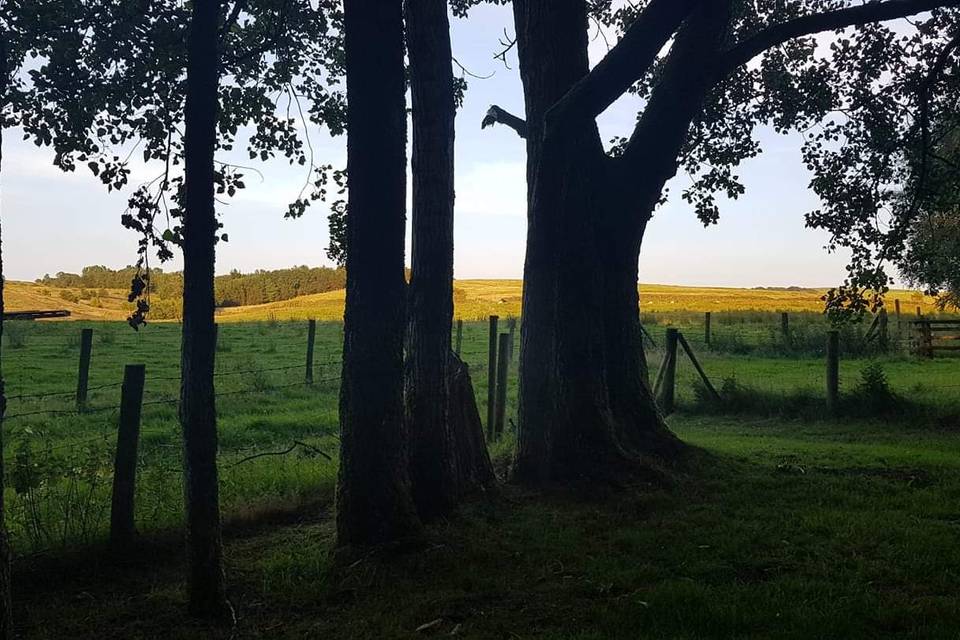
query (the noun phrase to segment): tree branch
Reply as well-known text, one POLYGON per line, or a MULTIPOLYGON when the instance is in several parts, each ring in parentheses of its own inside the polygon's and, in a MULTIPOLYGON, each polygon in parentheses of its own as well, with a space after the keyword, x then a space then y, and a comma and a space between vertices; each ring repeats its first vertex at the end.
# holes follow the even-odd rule
POLYGON ((709 63, 721 48, 730 20, 729 3, 706 3, 694 12, 679 31, 663 68, 661 76, 621 156, 615 159, 615 165, 620 174, 625 196, 630 200, 639 199, 640 211, 651 212, 661 195, 663 186, 676 172, 682 147, 687 138, 691 123, 702 109, 703 102, 718 79, 714 66, 709 63))
POLYGON ((902 18, 939 8, 960 6, 960 0, 887 0, 882 2, 874 1, 863 5, 800 17, 769 27, 735 46, 724 54, 721 66, 726 74, 751 60, 765 51, 796 38, 827 31, 834 31, 853 26, 902 18))
POLYGON ((526 139, 528 131, 526 121, 518 117, 511 114, 498 106, 494 105, 490 107, 481 124, 481 128, 484 129, 499 123, 507 126, 513 129, 521 138, 526 139))
POLYGON ((237 23, 241 11, 245 8, 246 0, 236 0, 232 8, 231 12, 227 17, 223 25, 221 26, 219 34, 221 38, 231 30, 237 23))
POLYGON ((597 65, 564 96, 545 116, 548 135, 552 129, 579 118, 594 118, 604 111, 622 95, 648 71, 660 52, 687 17, 703 0, 653 0, 631 25, 622 38, 597 65))

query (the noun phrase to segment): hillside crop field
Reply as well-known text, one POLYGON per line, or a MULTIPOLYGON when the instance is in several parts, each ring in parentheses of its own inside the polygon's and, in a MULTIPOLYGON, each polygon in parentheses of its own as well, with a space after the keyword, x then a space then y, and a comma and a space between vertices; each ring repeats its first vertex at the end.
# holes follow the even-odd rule
MULTIPOLYGON (((825 289, 692 287, 643 284, 640 288, 643 313, 754 311, 822 312, 825 289)), ((73 314, 73 319, 123 321, 134 306, 126 300, 127 292, 119 289, 66 289, 31 283, 7 282, 7 310, 67 309, 73 314)), ((308 295, 268 304, 221 308, 217 316, 220 322, 280 321, 313 319, 337 322, 343 318, 344 290, 308 295)), ((519 317, 522 297, 522 280, 462 280, 455 283, 455 317, 467 320, 480 320, 490 315, 519 317)), ((894 290, 887 295, 888 301, 900 299, 904 313, 914 314, 918 306, 925 315, 936 314, 935 300, 916 291, 894 290)))
MULTIPOLYGON (((222 505, 227 527, 228 576, 239 626, 227 633, 182 618, 180 442, 176 413, 179 370, 179 324, 154 322, 137 333, 119 322, 11 322, 4 337, 3 366, 10 402, 4 428, 8 522, 16 552, 17 608, 23 638, 103 637, 114 638, 304 637, 409 638, 429 633, 472 638, 559 638, 842 637, 954 638, 960 626, 960 599, 954 578, 960 571, 960 357, 922 360, 905 353, 910 332, 891 326, 893 351, 885 354, 864 340, 865 324, 844 328, 840 416, 825 412, 823 347, 827 325, 819 312, 791 313, 790 336, 782 336, 779 314, 745 311, 715 314, 711 347, 705 344, 700 312, 650 312, 644 308, 649 366, 656 373, 667 327, 681 328, 724 400, 710 400, 687 359, 680 360, 677 387, 679 408, 668 423, 693 448, 686 461, 651 484, 612 492, 598 502, 570 495, 533 495, 510 488, 468 504, 457 517, 431 526, 424 547, 342 561, 333 551, 332 507, 337 471, 337 413, 342 325, 335 321, 318 324, 313 385, 304 384, 307 325, 303 321, 222 322, 218 335, 217 374, 222 505), (122 366, 145 363, 147 372, 138 472, 137 523, 147 554, 119 569, 105 547, 122 366), (81 328, 94 329, 88 409, 77 414, 74 401, 81 328), (110 614, 110 629, 88 626, 110 614)), ((467 321, 460 350, 471 371, 482 417, 487 395, 487 324, 467 321)), ((510 369, 507 436, 490 447, 498 470, 505 472, 513 449, 517 386, 516 353, 510 369)), ((506 289, 477 283, 471 293, 485 305, 506 289)))

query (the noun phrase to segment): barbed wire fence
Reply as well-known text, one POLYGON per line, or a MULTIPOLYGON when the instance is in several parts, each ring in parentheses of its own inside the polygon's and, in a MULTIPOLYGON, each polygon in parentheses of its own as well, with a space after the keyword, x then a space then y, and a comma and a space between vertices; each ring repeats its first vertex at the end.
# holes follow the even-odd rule
MULTIPOLYGON (((801 314, 786 319, 780 314, 711 314, 698 323, 695 315, 642 314, 651 379, 658 375, 670 331, 678 328, 721 397, 734 383, 752 392, 783 396, 796 389, 827 400, 826 339, 830 328, 827 322, 801 314), (759 369, 755 359, 765 362, 759 369)), ((66 442, 44 442, 36 451, 9 441, 5 460, 10 469, 24 473, 24 466, 43 467, 40 457, 72 452, 78 455, 92 448, 99 457, 98 483, 109 476, 110 446, 118 441, 117 419, 122 403, 105 401, 107 395, 123 389, 123 382, 107 382, 83 388, 82 393, 92 401, 71 407, 62 406, 78 399, 78 390, 33 391, 22 387, 8 397, 12 410, 3 423, 32 425, 46 418, 76 418, 81 421, 102 413, 111 417, 99 424, 103 431, 89 437, 65 438, 66 442)), ((520 327, 517 319, 507 317, 503 326, 493 322, 456 323, 453 332, 457 354, 469 365, 480 407, 487 406, 485 425, 490 441, 500 439, 515 423, 507 408, 516 405, 507 391, 515 392, 520 327)), ((306 334, 308 358, 297 364, 255 367, 246 356, 231 369, 219 361, 221 352, 230 353, 231 345, 218 346, 217 398, 277 394, 299 388, 332 391, 340 381, 341 353, 337 347, 313 354, 315 330, 310 331, 305 323, 287 335, 299 338, 306 334), (291 376, 304 372, 297 380, 269 380, 272 375, 291 376)), ((867 340, 867 327, 848 329, 841 337, 841 345, 851 353, 857 366, 882 353, 892 358, 908 352, 912 344, 907 323, 902 322, 895 336, 889 335, 883 352, 867 340)), ((141 407, 165 409, 177 407, 180 375, 150 375, 148 370, 141 407)), ((298 439, 282 445, 270 440, 269 452, 262 443, 232 448, 222 454, 232 459, 229 465, 286 455, 296 450, 307 454, 314 445, 298 439)), ((675 400, 683 409, 698 400, 702 376, 686 363, 676 369, 671 383, 676 392, 675 400)), ((893 380, 895 387, 914 392, 939 392, 960 389, 960 359, 946 359, 957 378, 893 380)), ((179 448, 177 429, 155 427, 155 420, 170 421, 169 411, 159 418, 147 413, 139 436, 153 447, 179 448)), ((53 358, 75 351, 79 341, 46 335, 37 346, 53 358)), ((168 460, 166 464, 153 464, 140 460, 141 475, 180 474, 179 466, 168 460)), ((850 393, 859 382, 855 371, 842 368, 835 388, 839 394, 850 393)), ((150 347, 149 341, 139 335, 134 340, 107 339, 98 348, 150 347)), ((49 508, 35 503, 20 510, 24 519, 32 518, 37 531, 49 508)), ((273 361, 304 353, 287 343, 282 353, 270 352, 273 361)), ((29 354, 17 353, 16 365, 32 361, 29 354)), ((158 496, 152 502, 157 513, 164 509, 158 496)), ((152 490, 166 490, 160 481, 153 482, 152 490)), ((42 363, 31 362, 31 370, 42 370, 42 363)), ((29 438, 31 445, 50 436, 29 438)), ((336 437, 328 427, 321 435, 336 437)), ((68 486, 63 492, 79 494, 68 486)), ((928 362, 915 360, 918 368, 928 362)), ((89 532, 98 530, 88 523, 89 532)), ((48 498, 54 493, 46 486, 48 498)))

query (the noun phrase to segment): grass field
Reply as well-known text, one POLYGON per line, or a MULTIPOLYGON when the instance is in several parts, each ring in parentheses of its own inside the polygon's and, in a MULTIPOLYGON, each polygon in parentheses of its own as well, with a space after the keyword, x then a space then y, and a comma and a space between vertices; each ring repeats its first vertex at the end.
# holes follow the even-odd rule
MULTIPOLYGON (((641 308, 644 313, 725 311, 761 311, 822 312, 824 289, 748 289, 705 287, 690 287, 641 284, 641 308)), ((70 310, 76 320, 124 320, 133 306, 126 301, 126 290, 63 289, 24 282, 8 282, 6 292, 8 310, 63 309, 70 310)), ((312 319, 338 321, 343 317, 344 294, 343 290, 311 295, 269 304, 219 309, 218 316, 221 322, 238 322, 312 319)), ((481 320, 490 315, 519 316, 522 293, 522 282, 518 280, 462 280, 455 283, 455 316, 467 320, 481 320)), ((905 313, 913 314, 918 305, 928 315, 936 312, 935 300, 914 291, 896 290, 890 292, 888 299, 900 299, 905 313)))
MULTIPOLYGON (((221 446, 220 467, 232 598, 240 613, 237 630, 221 633, 185 621, 182 616, 180 445, 176 420, 179 325, 158 322, 137 333, 118 323, 11 323, 5 339, 3 365, 11 400, 4 426, 8 521, 16 551, 17 611, 23 637, 174 638, 408 638, 426 635, 480 638, 831 638, 864 637, 955 638, 960 631, 960 597, 955 587, 960 564, 960 357, 923 361, 899 352, 880 354, 862 341, 863 325, 844 330, 845 356, 841 364, 842 418, 829 418, 824 410, 823 318, 814 313, 791 313, 791 337, 784 340, 775 314, 742 311, 715 316, 712 348, 703 343, 702 314, 689 311, 643 313, 655 345, 648 360, 656 371, 666 326, 681 327, 725 399, 720 405, 704 398, 690 363, 680 361, 677 392, 681 409, 669 423, 696 450, 660 483, 603 496, 524 493, 508 486, 498 495, 470 504, 454 519, 433 526, 424 545, 345 560, 333 554, 330 512, 336 475, 338 382, 342 325, 319 324, 314 386, 304 385, 305 322, 223 323, 220 328, 217 361, 221 446), (122 366, 130 362, 148 365, 136 518, 148 552, 131 566, 117 566, 99 551, 105 533, 122 366), (81 326, 94 327, 90 411, 77 415, 72 408, 81 326), (865 372, 880 369, 886 381, 881 394, 865 372)), ((482 408, 486 395, 487 325, 467 322, 462 346, 482 408)), ((501 469, 511 454, 512 433, 492 450, 501 469)), ((507 413, 516 416, 516 370, 513 366, 507 413)))

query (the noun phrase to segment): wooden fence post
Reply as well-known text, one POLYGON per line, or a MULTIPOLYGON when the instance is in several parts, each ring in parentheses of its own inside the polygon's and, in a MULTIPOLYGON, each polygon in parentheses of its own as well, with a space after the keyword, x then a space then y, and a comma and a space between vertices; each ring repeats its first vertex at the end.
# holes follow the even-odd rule
POLYGON ((669 414, 673 412, 675 408, 675 396, 676 374, 678 340, 679 331, 675 328, 668 328, 666 334, 666 353, 662 372, 663 374, 660 386, 660 399, 661 409, 665 414, 669 414))
POLYGON ((306 361, 305 380, 307 384, 312 384, 314 380, 314 373, 313 369, 314 359, 314 351, 316 332, 316 320, 311 318, 308 322, 306 361))
POLYGON ((498 316, 492 315, 489 318, 488 356, 488 386, 487 409, 487 429, 488 439, 492 441, 495 433, 496 388, 497 356, 498 316))
POLYGON ((830 412, 836 412, 838 406, 839 396, 839 331, 835 330, 828 331, 827 349, 826 353, 827 357, 826 385, 827 397, 827 407, 830 412))
POLYGON ((781 330, 783 342, 787 345, 789 342, 789 314, 786 312, 781 312, 781 330))
POLYGON ((711 320, 712 322, 712 316, 711 312, 705 312, 705 322, 704 329, 705 343, 708 348, 711 347, 712 333, 711 320))
POLYGON ((898 336, 902 331, 901 308, 901 304, 899 299, 895 299, 895 308, 897 328, 898 336))
POLYGON ((499 336, 499 353, 498 364, 496 398, 495 439, 499 439, 503 435, 505 420, 508 377, 510 362, 509 354, 511 343, 510 334, 504 333, 499 336))
POLYGON ((879 314, 878 331, 880 348, 882 352, 887 352, 889 348, 888 319, 886 308, 881 308, 879 314))
POLYGON ((110 539, 112 546, 120 548, 129 547, 135 535, 135 500, 137 455, 145 377, 145 365, 127 365, 124 370, 114 470, 110 526, 110 539))
POLYGON ((87 404, 89 380, 89 373, 92 349, 93 328, 83 328, 81 332, 80 355, 76 394, 76 406, 78 411, 82 411, 86 408, 87 404))
POLYGON ((509 360, 512 362, 515 350, 514 348, 515 344, 515 336, 517 325, 517 318, 513 316, 509 317, 507 322, 508 326, 509 344, 509 360))
POLYGON ((921 347, 920 351, 922 355, 928 358, 933 358, 934 356, 933 335, 931 323, 929 321, 919 322, 920 338, 921 347))
POLYGON ((463 329, 463 323, 462 319, 458 319, 457 322, 456 340, 455 347, 455 352, 459 357, 462 351, 463 329))
POLYGON ((916 308, 916 315, 919 319, 923 317, 922 308, 919 304, 916 308))

